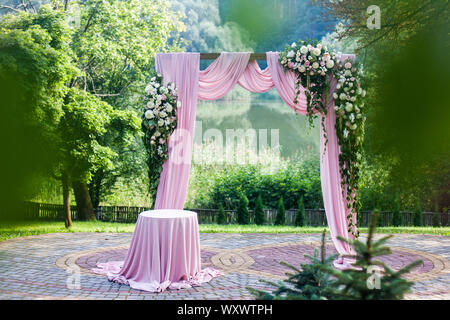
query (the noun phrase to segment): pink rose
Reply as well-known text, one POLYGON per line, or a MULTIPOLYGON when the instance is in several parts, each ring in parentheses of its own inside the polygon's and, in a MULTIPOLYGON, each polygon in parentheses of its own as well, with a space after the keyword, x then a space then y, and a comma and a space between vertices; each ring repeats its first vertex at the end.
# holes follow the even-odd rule
POLYGON ((161 138, 160 137, 159 142, 161 145, 165 143, 165 140, 161 138))
POLYGON ((310 64, 310 62, 308 61, 307 62, 306 60, 305 65, 307 68, 310 64))
POLYGON ((162 95, 161 100, 164 100, 162 101, 166 100, 166 95, 164 95, 166 94, 162 95))
POLYGON ((324 60, 323 62, 322 60, 320 63, 321 66, 324 66, 325 64, 324 60))
POLYGON ((289 69, 290 68, 293 68, 294 66, 294 64, 291 60, 288 64, 289 69))
POLYGON ((350 62, 346 62, 348 63, 345 63, 344 67, 347 69, 349 69, 353 66, 352 65, 350 62))

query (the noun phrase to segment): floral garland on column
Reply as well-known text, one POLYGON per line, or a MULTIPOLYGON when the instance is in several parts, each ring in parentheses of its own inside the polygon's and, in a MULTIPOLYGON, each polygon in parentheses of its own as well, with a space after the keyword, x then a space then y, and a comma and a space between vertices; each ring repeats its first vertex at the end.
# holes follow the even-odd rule
POLYGON ((175 129, 177 124, 176 110, 180 107, 181 103, 177 99, 177 90, 174 84, 169 82, 166 86, 163 83, 162 75, 158 74, 151 78, 151 82, 146 86, 145 91, 146 95, 144 99, 146 103, 142 111, 142 129, 144 133, 144 143, 147 151, 148 163, 149 191, 153 206, 155 202, 157 189, 160 180, 160 176, 164 162, 168 157, 168 139, 175 129))
POLYGON ((328 103, 327 99, 330 89, 330 78, 334 77, 337 81, 336 90, 333 94, 336 114, 336 123, 335 127, 340 148, 339 160, 343 195, 347 201, 348 212, 347 219, 349 224, 348 231, 357 237, 359 233, 357 226, 357 213, 361 207, 357 194, 359 183, 362 155, 362 144, 364 136, 364 125, 366 117, 363 115, 364 105, 363 99, 367 92, 361 86, 363 71, 363 66, 349 60, 339 61, 340 54, 330 50, 316 40, 299 41, 286 47, 285 51, 281 52, 279 60, 284 69, 293 71, 297 78, 296 87, 296 96, 293 103, 298 103, 298 98, 301 93, 300 86, 305 88, 305 95, 307 99, 307 113, 309 124, 313 125, 313 119, 320 115, 324 136, 327 142, 327 135, 324 122, 327 114, 328 103))

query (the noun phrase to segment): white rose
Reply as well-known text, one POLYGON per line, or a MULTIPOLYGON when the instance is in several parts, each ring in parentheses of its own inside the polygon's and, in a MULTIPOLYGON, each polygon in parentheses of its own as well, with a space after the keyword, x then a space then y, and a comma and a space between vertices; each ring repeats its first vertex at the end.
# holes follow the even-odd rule
POLYGON ((339 97, 341 101, 342 100, 346 100, 346 95, 343 93, 341 93, 339 97))
POLYGON ((287 57, 290 58, 294 57, 295 55, 294 51, 290 50, 292 51, 290 51, 287 53, 287 57))
POLYGON ((306 46, 302 46, 300 49, 300 51, 302 54, 306 54, 308 52, 308 48, 306 46))
POLYGON ((291 45, 292 48, 295 48, 296 47, 296 43, 294 41, 291 45))
POLYGON ((348 103, 347 103, 345 107, 345 109, 347 112, 351 112, 353 109, 353 108, 352 104, 348 103))
POLYGON ((362 92, 362 96, 365 97, 366 93, 366 90, 363 90, 362 92))
POLYGON ((344 129, 343 134, 345 139, 346 138, 347 138, 349 133, 347 129, 344 129))
POLYGON ((315 56, 319 56, 321 54, 321 50, 318 48, 314 48, 312 52, 315 56))
POLYGON ((181 105, 181 103, 178 99, 177 104, 178 109, 181 105))
POLYGON ((155 83, 154 86, 155 88, 159 88, 160 86, 160 84, 159 83, 155 83))
POLYGON ((162 134, 158 131, 155 132, 155 137, 158 137, 162 134))
POLYGON ((337 93, 335 93, 337 92, 333 93, 333 97, 334 99, 338 99, 338 97, 339 97, 337 93))
POLYGON ((160 119, 158 122, 158 126, 160 126, 164 125, 164 120, 160 119))
POLYGON ((145 113, 145 117, 148 119, 150 119, 154 118, 154 115, 152 111, 151 110, 147 110, 145 113))
POLYGON ((330 69, 334 67, 334 61, 330 59, 328 61, 327 59, 326 66, 329 70, 330 69))
POLYGON ((319 65, 317 62, 314 62, 312 65, 313 68, 316 69, 320 66, 319 65))
POLYGON ((353 102, 357 101, 356 100, 356 97, 352 96, 350 100, 353 102))
POLYGON ((163 111, 162 112, 161 111, 159 115, 161 116, 159 117, 165 118, 167 115, 167 113, 163 111))
POLYGON ((172 105, 169 104, 166 108, 167 112, 172 112, 173 108, 172 105))
POLYGON ((336 87, 336 89, 340 90, 339 89, 341 88, 341 84, 339 82, 336 87))
POLYGON ((349 77, 353 74, 351 74, 351 70, 345 70, 345 76, 349 77))
POLYGON ((304 73, 306 70, 304 66, 300 66, 298 70, 302 73, 304 73))
POLYGON ((357 124, 356 123, 354 124, 349 128, 352 130, 356 130, 357 128, 357 124))

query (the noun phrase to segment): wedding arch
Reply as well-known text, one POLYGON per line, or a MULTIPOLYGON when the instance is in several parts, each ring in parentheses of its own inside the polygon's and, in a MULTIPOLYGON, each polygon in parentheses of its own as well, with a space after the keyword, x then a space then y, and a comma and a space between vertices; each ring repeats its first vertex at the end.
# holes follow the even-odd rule
MULTIPOLYGON (((262 93, 275 88, 283 101, 298 114, 307 115, 311 112, 311 91, 304 88, 299 81, 299 76, 290 70, 286 70, 280 62, 280 52, 268 52, 264 54, 256 54, 248 52, 223 52, 219 54, 197 53, 157 53, 155 62, 156 70, 161 75, 165 84, 172 83, 176 85, 178 98, 181 104, 176 113, 176 129, 168 141, 168 158, 163 164, 156 193, 155 209, 183 209, 186 197, 191 163, 197 103, 198 100, 215 100, 223 97, 237 84, 251 92, 262 93), (204 70, 200 70, 200 59, 216 59, 204 70), (263 70, 259 67, 257 60, 267 60, 267 68, 263 70)), ((321 113, 322 127, 321 125, 320 172, 324 206, 332 240, 340 256, 335 262, 335 266, 345 268, 352 262, 345 257, 354 255, 352 248, 345 242, 338 239, 339 236, 347 239, 355 237, 356 224, 349 223, 349 217, 356 221, 356 214, 352 207, 353 198, 348 196, 342 181, 342 162, 339 157, 341 152, 335 127, 337 119, 335 108, 335 101, 340 84, 339 79, 330 76, 329 89, 321 103, 325 105, 327 112, 321 113)), ((355 60, 355 54, 341 54, 335 58, 342 63, 355 60)), ((282 59, 285 64, 290 64, 290 60, 282 59)), ((348 94, 346 99, 350 100, 348 94)))

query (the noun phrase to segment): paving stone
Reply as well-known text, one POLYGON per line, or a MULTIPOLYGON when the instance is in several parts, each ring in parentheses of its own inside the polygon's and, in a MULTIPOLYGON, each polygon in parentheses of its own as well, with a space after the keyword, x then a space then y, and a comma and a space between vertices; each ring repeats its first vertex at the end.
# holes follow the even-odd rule
MULTIPOLYGON (((162 293, 149 293, 108 281, 105 276, 95 275, 88 270, 100 262, 119 260, 124 260, 132 235, 125 233, 69 233, 33 236, 0 242, 0 299, 18 300, 27 299, 45 299, 158 300, 253 299, 246 286, 267 290, 271 289, 258 279, 279 280, 288 269, 278 262, 285 261, 297 266, 306 261, 305 254, 312 254, 320 239, 320 234, 201 234, 202 256, 202 267, 211 267, 224 270, 225 275, 214 279, 200 287, 178 290, 172 290, 162 293), (80 289, 68 289, 67 284, 68 274, 64 267, 80 267, 80 289)), ((424 260, 409 276, 415 283, 406 299, 450 299, 450 237, 441 236, 399 234, 390 239, 388 244, 392 246, 393 254, 379 259, 396 270, 417 259, 424 260)), ((334 249, 328 237, 327 254, 335 253, 334 249)))

